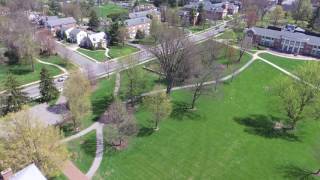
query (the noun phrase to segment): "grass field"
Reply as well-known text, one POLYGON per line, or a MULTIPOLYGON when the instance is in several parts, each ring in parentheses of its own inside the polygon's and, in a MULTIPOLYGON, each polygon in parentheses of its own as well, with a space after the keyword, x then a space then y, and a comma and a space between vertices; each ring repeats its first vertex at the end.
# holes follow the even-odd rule
POLYGON ((105 55, 105 50, 89 50, 81 48, 79 48, 76 50, 98 61, 102 62, 106 60, 108 58, 105 55))
POLYGON ((211 25, 207 23, 203 26, 204 25, 197 25, 188 27, 188 31, 189 30, 193 33, 200 32, 205 30, 211 27, 211 25))
MULTIPOLYGON (((285 69, 290 71, 294 71, 296 69, 300 66, 308 62, 308 61, 293 59, 281 57, 272 55, 273 54, 265 53, 260 53, 259 56, 281 67, 285 69)), ((311 61, 314 63, 318 63, 320 62, 311 61)))
POLYGON ((69 151, 70 153, 71 151, 71 159, 80 170, 85 174, 89 169, 94 159, 96 150, 96 133, 97 132, 93 131, 78 139, 68 142, 67 146, 69 151))
POLYGON ((318 142, 320 121, 301 121, 293 134, 276 134, 273 130, 271 122, 284 118, 284 115, 278 112, 273 103, 270 103, 270 96, 269 87, 283 74, 261 61, 257 61, 231 83, 224 83, 222 96, 217 97, 209 96, 202 96, 196 105, 197 111, 188 111, 181 109, 185 104, 190 102, 190 94, 187 90, 172 92, 172 99, 174 110, 170 118, 161 123, 159 131, 152 133, 148 122, 151 117, 149 113, 145 111, 146 107, 140 106, 135 115, 140 125, 140 130, 136 138, 130 142, 128 149, 118 152, 106 152, 101 166, 94 179, 197 179, 300 179, 296 177, 299 168, 311 170, 319 169, 319 164, 313 156, 313 148, 318 142))
POLYGON ((105 17, 110 15, 111 14, 128 14, 128 10, 121 7, 117 5, 113 4, 108 4, 98 7, 95 8, 95 9, 99 17, 105 17))
POLYGON ((35 70, 36 71, 32 72, 31 67, 31 65, 6 65, 4 64, 0 65, 0 91, 5 89, 4 84, 6 80, 7 75, 9 72, 13 74, 21 85, 29 83, 36 81, 40 79, 40 72, 42 68, 42 67, 46 67, 49 71, 52 76, 58 75, 62 73, 63 72, 59 69, 53 66, 47 65, 42 64, 35 61, 35 70))
POLYGON ((77 68, 76 65, 73 64, 67 60, 62 59, 60 56, 56 55, 55 56, 43 57, 39 58, 40 60, 51 63, 58 65, 68 70, 73 70, 77 68))
POLYGON ((109 56, 112 58, 116 58, 129 55, 130 54, 138 51, 140 50, 132 46, 125 44, 124 46, 120 45, 112 46, 109 47, 109 56))

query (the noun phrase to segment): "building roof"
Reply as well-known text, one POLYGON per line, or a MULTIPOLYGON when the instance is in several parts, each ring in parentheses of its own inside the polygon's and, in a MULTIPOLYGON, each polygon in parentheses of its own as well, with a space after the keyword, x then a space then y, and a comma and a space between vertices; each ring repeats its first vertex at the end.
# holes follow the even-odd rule
POLYGON ((145 17, 149 14, 160 14, 160 12, 155 10, 145 10, 147 11, 143 11, 137 12, 129 13, 129 18, 133 19, 134 18, 145 17))
POLYGON ((100 40, 105 40, 106 38, 106 33, 104 32, 98 32, 100 33, 96 33, 88 35, 88 36, 92 43, 96 43, 102 41, 100 40))
POLYGON ((47 25, 51 27, 57 26, 61 26, 65 25, 72 24, 76 23, 76 20, 72 17, 68 17, 66 18, 62 18, 50 20, 47 21, 47 25))
POLYGON ((74 28, 74 29, 71 30, 69 34, 72 36, 76 36, 78 33, 82 31, 82 30, 74 28))
POLYGON ((26 167, 13 175, 10 179, 11 180, 43 180, 47 180, 46 178, 36 166, 35 164, 31 164, 26 167))
POLYGON ((248 30, 252 30, 255 34, 262 36, 265 36, 277 39, 285 38, 286 39, 294 40, 307 43, 311 45, 313 45, 320 46, 320 37, 313 36, 307 35, 303 33, 297 32, 292 32, 284 30, 280 31, 270 29, 255 27, 253 27, 248 30))
POLYGON ((127 26, 133 26, 141 24, 150 23, 151 21, 149 18, 145 17, 141 17, 139 18, 129 19, 124 21, 127 26))

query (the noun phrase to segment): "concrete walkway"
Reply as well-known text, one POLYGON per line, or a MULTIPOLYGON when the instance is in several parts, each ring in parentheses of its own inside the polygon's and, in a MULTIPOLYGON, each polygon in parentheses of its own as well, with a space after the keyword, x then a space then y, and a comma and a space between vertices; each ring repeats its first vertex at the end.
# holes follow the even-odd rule
POLYGON ((120 86, 121 76, 119 72, 116 74, 115 86, 113 94, 114 97, 118 96, 120 88, 120 86))
POLYGON ((93 162, 89 170, 86 174, 87 177, 91 179, 99 168, 103 158, 104 150, 103 132, 103 126, 102 124, 98 126, 97 125, 96 132, 96 154, 93 162))

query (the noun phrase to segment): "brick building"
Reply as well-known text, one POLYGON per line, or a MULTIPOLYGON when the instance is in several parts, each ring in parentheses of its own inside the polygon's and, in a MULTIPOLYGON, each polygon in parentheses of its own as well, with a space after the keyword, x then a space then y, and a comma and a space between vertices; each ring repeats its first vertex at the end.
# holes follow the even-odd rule
POLYGON ((253 43, 274 49, 283 52, 293 54, 299 54, 320 57, 320 37, 308 35, 302 32, 298 32, 294 30, 289 30, 284 28, 280 30, 261 28, 257 27, 253 27, 245 31, 247 36, 252 38, 253 43))
POLYGON ((124 21, 125 25, 127 29, 128 35, 131 39, 134 39, 138 30, 142 31, 147 35, 149 35, 150 31, 150 29, 151 19, 150 19, 146 17, 139 17, 141 18, 128 19, 124 21))

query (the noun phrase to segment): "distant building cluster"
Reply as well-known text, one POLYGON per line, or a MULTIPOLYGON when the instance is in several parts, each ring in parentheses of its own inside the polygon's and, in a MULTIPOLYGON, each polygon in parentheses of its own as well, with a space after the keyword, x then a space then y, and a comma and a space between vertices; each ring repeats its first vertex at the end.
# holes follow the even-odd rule
POLYGON ((124 23, 127 29, 128 34, 129 38, 134 39, 138 30, 142 31, 143 32, 147 35, 149 35, 150 31, 150 27, 152 19, 155 19, 160 20, 161 16, 161 14, 154 5, 150 4, 143 4, 145 5, 140 5, 135 7, 133 12, 129 13, 129 17, 130 19, 125 20, 124 23))
POLYGON ((36 24, 41 28, 45 28, 49 30, 55 36, 60 39, 64 39, 68 42, 70 43, 74 43, 80 46, 81 47, 88 47, 92 48, 103 49, 107 48, 107 35, 103 32, 101 32, 97 33, 86 30, 86 28, 80 28, 77 24, 76 20, 72 17, 59 18, 58 16, 41 16, 40 14, 36 13, 30 13, 29 18, 29 20, 35 24, 36 24))
POLYGON ((203 1, 194 1, 189 4, 185 5, 182 9, 183 13, 180 13, 180 15, 184 15, 183 14, 187 16, 190 15, 186 12, 190 12, 193 9, 197 10, 201 3, 203 6, 204 11, 205 15, 205 18, 211 20, 220 20, 224 19, 227 15, 233 15, 237 13, 238 13, 239 9, 240 9, 241 3, 237 2, 221 1, 213 1, 205 0, 203 1))
POLYGON ((282 28, 277 28, 271 27, 267 28, 253 27, 247 30, 246 31, 246 35, 251 38, 253 43, 256 44, 274 49, 282 52, 294 54, 310 55, 311 56, 320 57, 320 36, 315 34, 309 33, 302 29, 296 26, 292 25, 287 25, 282 28))

